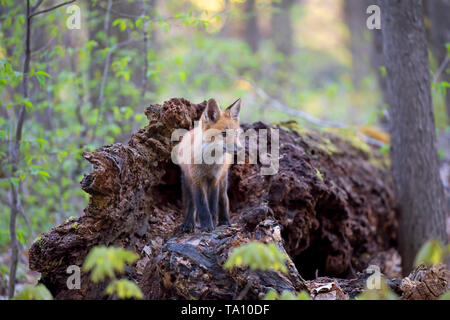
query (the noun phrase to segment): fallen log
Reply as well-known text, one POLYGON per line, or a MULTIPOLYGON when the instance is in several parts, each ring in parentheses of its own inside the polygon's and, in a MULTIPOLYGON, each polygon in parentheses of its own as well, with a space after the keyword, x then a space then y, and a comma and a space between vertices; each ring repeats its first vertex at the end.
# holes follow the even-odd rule
POLYGON ((183 217, 181 201, 180 170, 171 160, 171 151, 175 144, 170 138, 174 128, 191 129, 205 107, 205 103, 194 104, 184 99, 172 99, 160 105, 152 105, 145 110, 149 124, 132 135, 128 144, 113 144, 82 155, 93 165, 93 171, 85 175, 81 183, 82 190, 90 194, 89 204, 82 216, 55 227, 38 238, 29 250, 30 269, 41 272, 41 280, 57 299, 104 299, 105 284, 92 284, 86 274, 82 274, 81 290, 69 290, 66 285, 68 265, 81 266, 89 250, 96 245, 119 246, 138 252, 141 259, 127 269, 127 276, 139 285, 147 298, 208 299, 227 298, 258 299, 269 289, 300 291, 306 287, 305 281, 320 276, 348 278, 365 269, 378 253, 386 251, 396 246, 396 221, 392 182, 389 168, 384 156, 351 135, 303 130, 292 123, 269 125, 260 122, 243 126, 244 129, 279 129, 280 155, 278 172, 273 175, 261 175, 262 164, 235 164, 230 171, 229 191, 232 227, 218 229, 211 233, 180 234, 179 230, 183 217), (233 246, 253 240, 274 241, 290 256, 288 275, 246 271, 239 273, 223 270, 222 266, 233 246))

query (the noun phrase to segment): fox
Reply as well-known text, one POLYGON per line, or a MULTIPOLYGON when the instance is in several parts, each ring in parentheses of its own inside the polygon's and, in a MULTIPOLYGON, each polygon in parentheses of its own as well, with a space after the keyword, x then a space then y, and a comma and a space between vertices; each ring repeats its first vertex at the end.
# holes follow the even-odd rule
POLYGON ((189 233, 195 232, 195 219, 197 215, 202 232, 209 232, 222 225, 230 225, 229 210, 229 201, 227 192, 228 186, 228 172, 234 158, 233 154, 243 148, 239 140, 240 127, 239 122, 239 115, 241 107, 241 99, 238 99, 222 111, 215 99, 209 99, 196 127, 186 133, 179 143, 177 153, 178 163, 181 169, 182 202, 184 207, 185 213, 184 221, 181 227, 182 232, 189 233), (208 163, 197 156, 202 156, 207 150, 213 150, 215 158, 214 163, 208 163))

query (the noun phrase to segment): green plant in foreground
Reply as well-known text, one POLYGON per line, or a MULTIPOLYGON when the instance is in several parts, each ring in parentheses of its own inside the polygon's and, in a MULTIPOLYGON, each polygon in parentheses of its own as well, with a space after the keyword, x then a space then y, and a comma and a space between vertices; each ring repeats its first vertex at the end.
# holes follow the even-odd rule
POLYGON ((83 265, 83 271, 87 272, 90 271, 91 273, 90 277, 93 282, 97 283, 109 278, 114 280, 106 287, 106 293, 110 295, 116 294, 121 299, 129 299, 133 298, 140 299, 144 297, 139 287, 133 282, 126 279, 116 279, 116 273, 122 274, 126 264, 130 264, 134 262, 138 259, 138 255, 136 253, 120 248, 97 246, 90 251, 83 265))
POLYGON ((27 285, 18 293, 14 296, 13 300, 51 300, 53 299, 52 295, 49 291, 43 284, 36 285, 38 286, 27 285))
POLYGON ((414 263, 415 268, 416 267, 423 264, 429 266, 435 265, 443 262, 450 253, 450 245, 444 246, 437 240, 430 240, 423 245, 416 256, 414 263))
POLYGON ((391 289, 387 284, 385 280, 386 279, 382 279, 380 289, 368 289, 364 290, 361 294, 356 297, 355 300, 398 300, 399 298, 391 289))
POLYGON ((279 249, 275 243, 266 244, 254 241, 256 242, 251 242, 236 248, 232 252, 225 263, 224 267, 227 269, 231 269, 235 267, 246 266, 253 270, 258 270, 265 271, 269 270, 276 271, 280 271, 287 274, 287 269, 285 263, 287 259, 287 255, 279 249))
MULTIPOLYGON (((235 267, 244 266, 248 266, 251 270, 272 271, 280 271, 287 274, 286 262, 288 258, 286 254, 280 250, 275 243, 264 244, 264 243, 254 241, 241 246, 234 249, 225 263, 224 267, 229 270, 235 267)), ((273 289, 268 291, 264 299, 267 300, 311 300, 307 292, 303 291, 296 295, 289 291, 285 290, 280 295, 273 289)))
POLYGON ((287 290, 284 290, 281 295, 277 294, 279 293, 273 289, 268 291, 268 292, 264 298, 264 300, 311 300, 311 298, 307 292, 303 290, 297 295, 295 295, 291 292, 287 290))
MULTIPOLYGON (((450 245, 445 246, 441 244, 438 240, 429 240, 423 245, 417 254, 414 263, 414 267, 417 267, 421 265, 431 266, 443 263, 450 253, 450 245)), ((395 300, 400 299, 391 289, 387 284, 385 278, 381 282, 381 289, 367 289, 362 293, 354 299, 361 300, 395 300)), ((440 297, 440 300, 450 300, 450 291, 448 291, 440 297)))

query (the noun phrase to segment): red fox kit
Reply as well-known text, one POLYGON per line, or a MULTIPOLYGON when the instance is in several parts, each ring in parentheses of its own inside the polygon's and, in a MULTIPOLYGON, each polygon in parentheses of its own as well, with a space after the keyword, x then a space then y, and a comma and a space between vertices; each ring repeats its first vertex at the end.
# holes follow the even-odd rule
POLYGON ((228 177, 228 170, 233 161, 233 153, 242 148, 238 138, 239 126, 239 115, 241 103, 239 99, 222 111, 214 99, 210 99, 201 117, 198 125, 193 129, 185 134, 178 147, 177 157, 182 173, 182 182, 183 204, 185 208, 185 217, 182 227, 183 232, 193 232, 195 225, 195 212, 198 216, 202 231, 210 231, 214 229, 218 220, 218 225, 229 225, 229 202, 227 193, 228 177), (215 159, 213 163, 203 156, 211 149, 215 159))

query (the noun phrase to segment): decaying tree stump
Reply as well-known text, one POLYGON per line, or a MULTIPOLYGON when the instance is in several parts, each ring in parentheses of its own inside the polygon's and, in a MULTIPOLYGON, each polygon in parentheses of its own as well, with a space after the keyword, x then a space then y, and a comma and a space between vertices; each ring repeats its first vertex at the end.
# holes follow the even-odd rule
POLYGON ((327 276, 349 277, 365 268, 377 254, 396 245, 396 221, 392 182, 388 167, 380 154, 352 136, 340 137, 332 133, 300 130, 293 123, 272 126, 260 122, 242 127, 246 129, 279 129, 280 145, 279 172, 270 176, 260 174, 261 164, 236 164, 231 168, 229 191, 232 226, 219 228, 211 233, 180 234, 178 230, 183 218, 181 203, 180 170, 171 160, 171 151, 174 145, 170 140, 172 131, 177 128, 191 129, 205 107, 205 103, 194 104, 184 99, 172 99, 160 105, 152 105, 145 110, 150 123, 133 135, 127 144, 113 144, 82 155, 93 165, 93 170, 82 179, 81 188, 92 196, 83 216, 56 227, 41 236, 29 250, 30 268, 42 274, 41 280, 57 299, 103 299, 105 284, 92 284, 84 273, 80 290, 67 290, 68 265, 81 266, 89 250, 96 245, 118 246, 130 249, 140 254, 140 261, 127 269, 127 276, 139 285, 147 298, 202 299, 233 298, 258 299, 270 288, 300 291, 307 287, 303 279, 313 279, 316 275, 327 276), (222 267, 231 249, 250 240, 274 241, 290 255, 288 276, 272 272, 225 271, 222 267))

